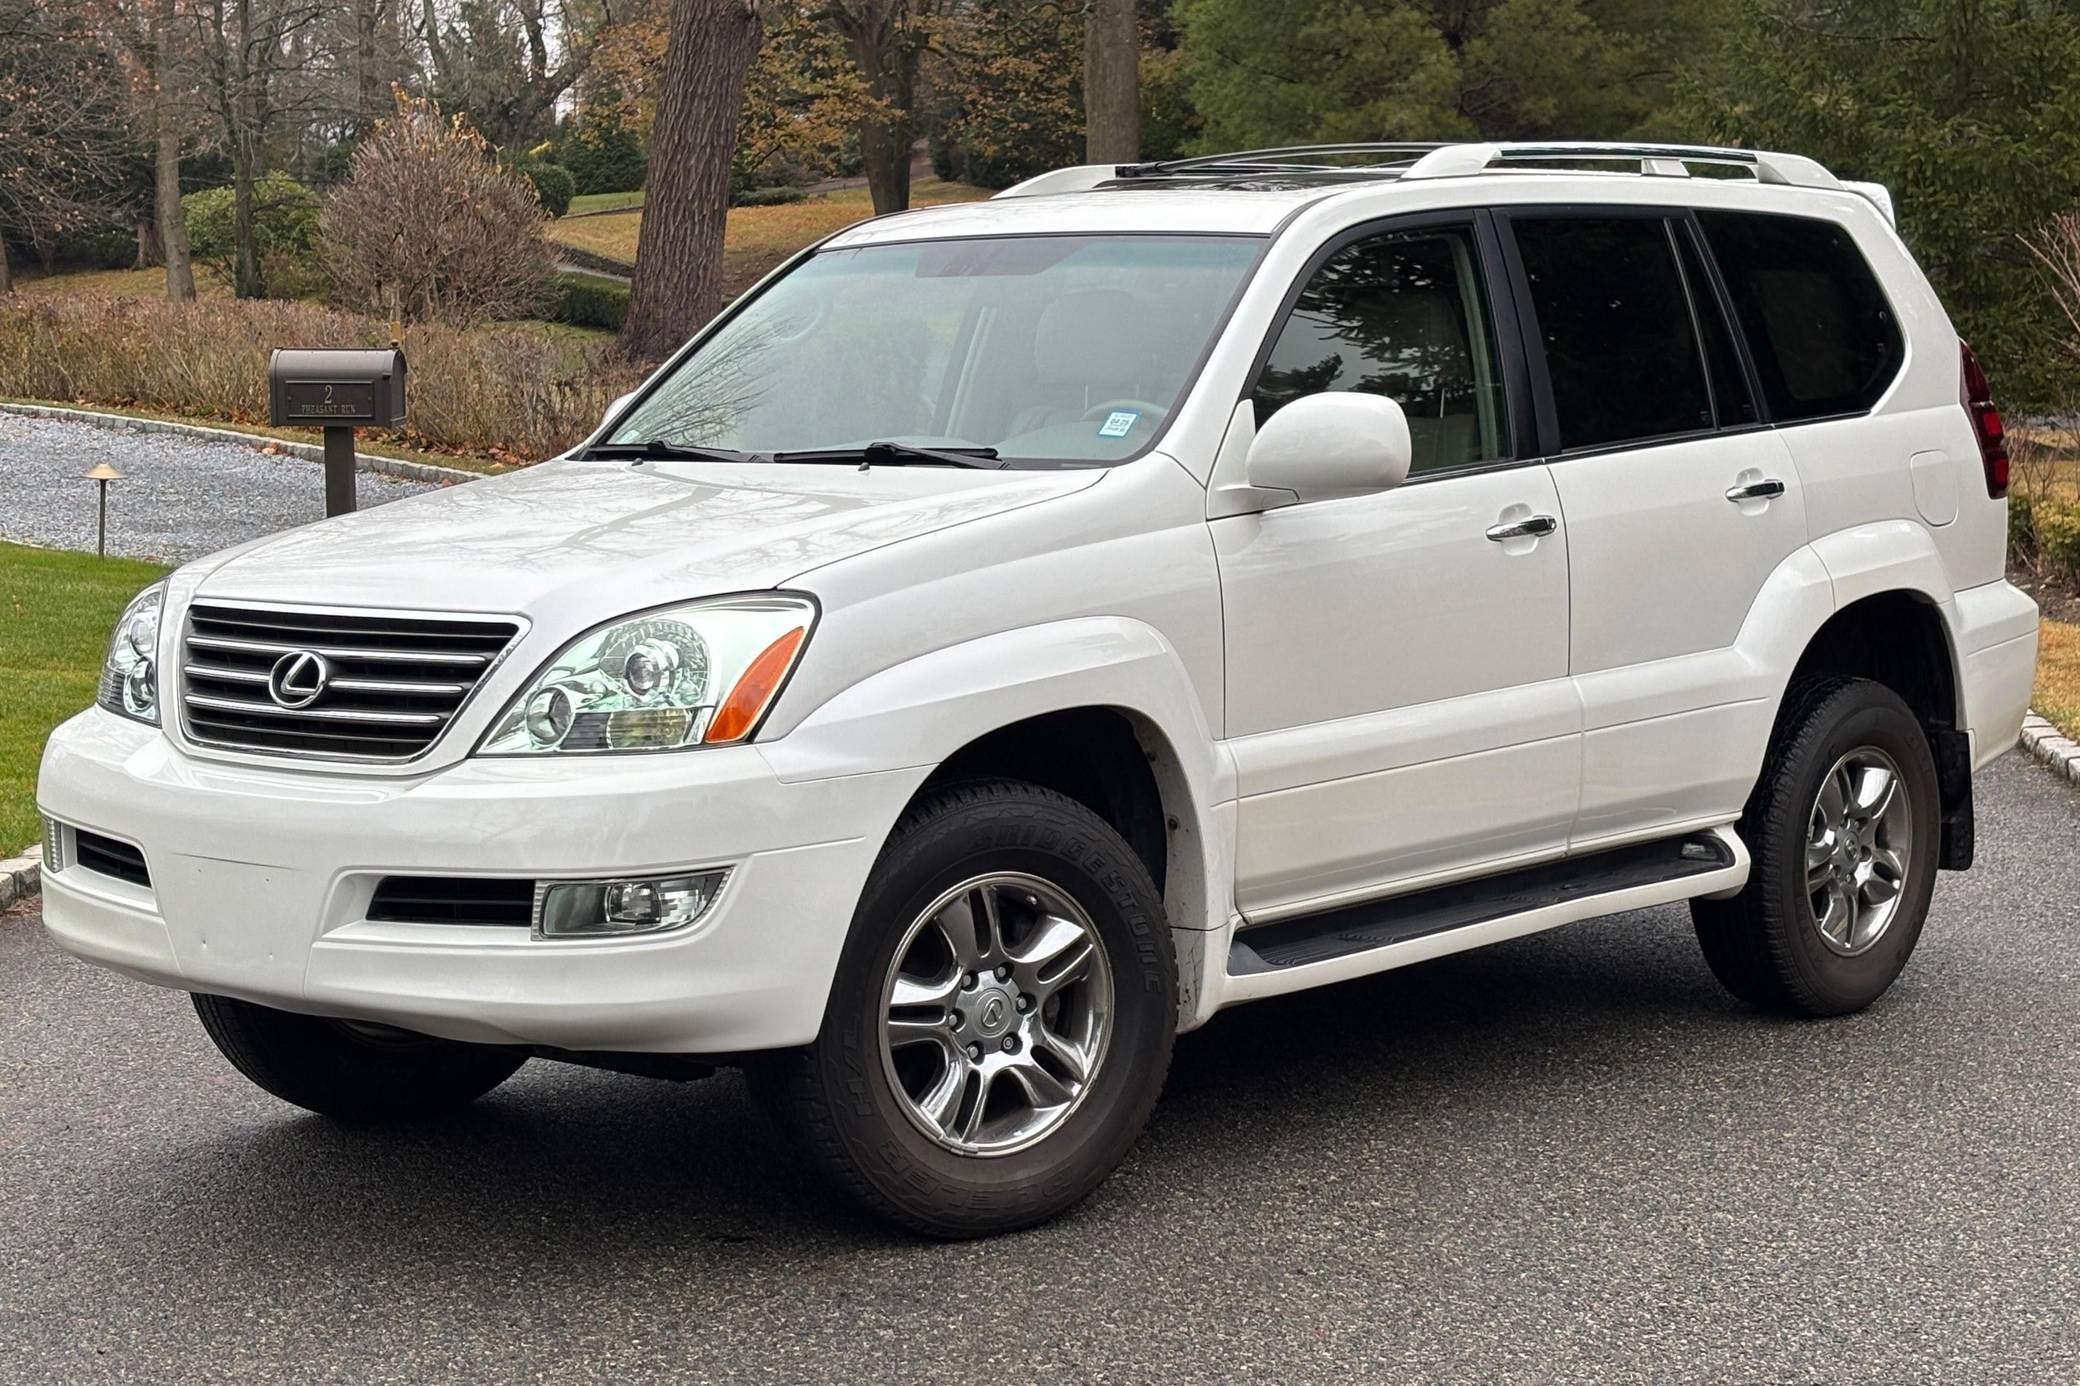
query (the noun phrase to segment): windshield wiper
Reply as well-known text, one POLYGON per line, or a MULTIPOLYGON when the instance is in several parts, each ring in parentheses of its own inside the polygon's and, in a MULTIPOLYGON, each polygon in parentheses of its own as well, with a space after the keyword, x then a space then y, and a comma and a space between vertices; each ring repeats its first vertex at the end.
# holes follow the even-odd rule
POLYGON ((604 443, 588 448, 581 455, 581 460, 627 459, 642 460, 688 460, 718 462, 760 462, 769 460, 758 454, 714 447, 678 445, 659 438, 640 443, 604 443))
POLYGON ((772 461, 812 463, 859 461, 863 466, 919 463, 1000 469, 1005 466, 994 447, 926 447, 890 441, 876 441, 861 446, 777 452, 772 455, 772 461))

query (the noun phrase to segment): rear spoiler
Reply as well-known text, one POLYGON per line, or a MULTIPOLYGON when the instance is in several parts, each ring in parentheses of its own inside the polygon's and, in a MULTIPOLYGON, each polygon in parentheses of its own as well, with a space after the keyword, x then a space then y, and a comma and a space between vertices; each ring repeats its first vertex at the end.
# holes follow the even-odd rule
POLYGON ((1884 185, 1874 182, 1842 180, 1842 186, 1862 196, 1874 204, 1889 223, 1897 227, 1897 218, 1891 194, 1884 185))

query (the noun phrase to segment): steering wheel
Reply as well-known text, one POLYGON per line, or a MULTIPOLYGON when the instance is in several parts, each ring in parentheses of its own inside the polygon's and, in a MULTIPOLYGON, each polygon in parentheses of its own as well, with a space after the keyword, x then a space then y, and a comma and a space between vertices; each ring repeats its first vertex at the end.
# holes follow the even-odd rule
POLYGON ((1132 409, 1145 416, 1153 416, 1148 420, 1151 424, 1158 423, 1167 416, 1168 410, 1161 406, 1145 400, 1125 398, 1103 402, 1086 411, 1080 421, 1093 421, 1101 419, 1118 410, 1132 409))

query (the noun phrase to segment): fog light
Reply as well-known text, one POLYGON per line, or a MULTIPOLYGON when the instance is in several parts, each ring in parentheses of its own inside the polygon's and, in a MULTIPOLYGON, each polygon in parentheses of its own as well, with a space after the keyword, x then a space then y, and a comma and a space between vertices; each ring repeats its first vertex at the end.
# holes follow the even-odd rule
POLYGON ((534 933, 543 938, 597 937, 658 932, 688 927, 704 916, 714 902, 728 874, 725 869, 661 877, 581 882, 543 882, 538 885, 534 916, 534 933))

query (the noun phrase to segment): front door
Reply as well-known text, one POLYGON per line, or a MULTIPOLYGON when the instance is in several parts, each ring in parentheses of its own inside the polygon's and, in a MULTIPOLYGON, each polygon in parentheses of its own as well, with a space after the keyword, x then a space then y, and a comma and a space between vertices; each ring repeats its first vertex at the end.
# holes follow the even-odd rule
POLYGON ((1307 392, 1354 388, 1392 396, 1408 414, 1415 456, 1409 480, 1394 491, 1213 520, 1225 608, 1228 733, 1238 772, 1237 905, 1253 921, 1307 912, 1417 884, 1558 855, 1577 806, 1580 704, 1567 677, 1568 542, 1554 479, 1514 427, 1482 236, 1470 220, 1395 227, 1333 245, 1298 294, 1253 387, 1256 422, 1307 392))

